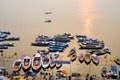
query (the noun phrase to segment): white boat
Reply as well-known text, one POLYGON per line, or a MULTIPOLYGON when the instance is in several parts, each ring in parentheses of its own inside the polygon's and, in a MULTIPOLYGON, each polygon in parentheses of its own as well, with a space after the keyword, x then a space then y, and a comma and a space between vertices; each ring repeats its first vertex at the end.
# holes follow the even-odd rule
POLYGON ((48 54, 46 55, 42 55, 41 64, 42 62, 42 68, 44 69, 49 68, 50 62, 50 55, 48 54))
POLYGON ((20 70, 22 66, 22 59, 16 59, 13 64, 13 71, 20 71, 20 70))
POLYGON ((25 56, 23 59, 22 66, 24 72, 29 71, 31 67, 31 58, 29 56, 25 56))
POLYGON ((37 54, 32 58, 31 68, 32 67, 33 72, 38 73, 40 70, 42 66, 41 65, 41 55, 39 53, 35 53, 37 54))
POLYGON ((93 54, 92 55, 92 62, 97 66, 99 63, 99 57, 97 55, 93 54))

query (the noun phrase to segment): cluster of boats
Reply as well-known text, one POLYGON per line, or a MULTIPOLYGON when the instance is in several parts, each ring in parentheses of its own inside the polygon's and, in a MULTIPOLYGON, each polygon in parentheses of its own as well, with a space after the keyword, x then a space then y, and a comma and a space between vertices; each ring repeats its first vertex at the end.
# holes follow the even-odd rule
POLYGON ((87 36, 83 35, 76 35, 77 40, 78 38, 78 44, 79 42, 80 49, 103 49, 105 45, 103 41, 99 41, 98 39, 92 38, 88 38, 87 36))
POLYGON ((81 53, 78 57, 78 61, 79 59, 80 63, 86 62, 84 63, 89 64, 91 63, 91 61, 97 66, 99 64, 99 60, 102 58, 99 56, 106 54, 106 53, 111 54, 110 50, 108 49, 110 48, 105 47, 105 43, 102 41, 97 40, 99 39, 91 38, 86 37, 88 36, 82 35, 76 35, 77 40, 78 38, 78 43, 80 47, 80 49, 85 50, 87 50, 86 53, 81 53))
POLYGON ((116 65, 111 65, 110 68, 109 72, 106 67, 103 67, 101 71, 101 76, 107 78, 107 79, 111 78, 114 79, 118 79, 119 73, 119 72, 116 65))
POLYGON ((3 52, 3 49, 8 49, 8 47, 14 47, 14 43, 2 43, 5 41, 14 41, 19 40, 19 37, 8 37, 11 33, 10 32, 0 31, 0 42, 3 42, 1 43, 0 44, 0 52, 3 52))
POLYGON ((44 70, 49 68, 52 69, 56 67, 56 69, 60 69, 58 68, 62 67, 62 64, 57 64, 56 62, 56 64, 52 62, 52 60, 57 58, 57 56, 55 54, 59 54, 59 52, 56 52, 54 55, 55 56, 51 56, 48 51, 42 50, 38 50, 36 54, 32 57, 32 59, 28 56, 26 56, 22 59, 16 59, 14 63, 13 64, 13 71, 17 71, 16 72, 21 70, 21 67, 25 73, 26 72, 30 70, 31 68, 32 70, 32 71, 36 73, 40 71, 42 68, 44 70))
POLYGON ((51 37, 43 35, 38 35, 38 36, 35 40, 35 42, 31 43, 31 45, 36 46, 43 46, 46 47, 44 46, 50 47, 47 49, 51 52, 57 52, 55 51, 63 52, 66 47, 68 47, 67 41, 68 42, 70 42, 71 39, 73 39, 73 35, 72 37, 71 34, 68 34, 66 33, 62 35, 56 35, 53 37, 51 37))

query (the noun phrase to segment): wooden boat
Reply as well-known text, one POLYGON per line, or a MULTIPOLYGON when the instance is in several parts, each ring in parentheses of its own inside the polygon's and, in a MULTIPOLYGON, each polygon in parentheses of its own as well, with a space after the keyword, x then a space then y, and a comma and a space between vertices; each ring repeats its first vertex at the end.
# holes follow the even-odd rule
POLYGON ((55 56, 53 58, 55 59, 59 57, 59 51, 55 52, 53 56, 55 56))
POLYGON ((50 66, 49 64, 50 69, 51 69, 55 68, 56 64, 52 62, 52 58, 50 61, 50 66))
POLYGON ((118 73, 117 66, 115 65, 111 65, 110 67, 111 75, 112 80, 113 79, 117 79, 118 77, 118 73))
POLYGON ((6 46, 2 45, 1 47, 0 45, 0 49, 8 49, 8 46, 6 46))
POLYGON ((41 55, 39 53, 35 53, 37 54, 32 58, 32 64, 31 65, 33 72, 38 73, 40 70, 42 66, 41 63, 41 55))
POLYGON ((13 47, 14 45, 14 43, 2 43, 4 44, 0 44, 0 46, 6 46, 13 47))
POLYGON ((31 66, 31 60, 29 56, 25 56, 23 59, 22 67, 24 72, 26 72, 30 70, 31 66))
POLYGON ((49 64, 50 69, 53 69, 56 65, 54 62, 53 64, 53 60, 56 58, 52 57, 52 54, 50 54, 50 66, 49 64))
POLYGON ((60 63, 56 64, 56 69, 58 69, 62 67, 62 64, 58 64, 60 63))
POLYGON ((91 63, 92 56, 91 55, 89 52, 86 52, 84 58, 85 62, 87 65, 91 63))
POLYGON ((41 57, 42 68, 44 69, 49 68, 50 62, 50 55, 48 53, 47 55, 43 55, 41 56, 42 58, 41 57))
POLYGON ((78 57, 79 62, 82 63, 83 63, 84 59, 84 54, 82 52, 78 57))
POLYGON ((47 41, 37 41, 39 42, 35 42, 31 43, 31 45, 36 46, 48 46, 49 44, 49 42, 47 41))
POLYGON ((99 63, 99 57, 97 55, 93 54, 92 55, 92 62, 97 66, 99 63))
POLYGON ((102 44, 98 44, 100 45, 80 45, 80 48, 78 49, 100 49, 104 48, 104 45, 102 44))
POLYGON ((13 64, 13 71, 20 71, 20 70, 22 66, 22 59, 16 59, 13 64))
POLYGON ((5 38, 5 41, 13 41, 20 40, 20 37, 12 37, 8 38, 5 38))
POLYGON ((103 67, 101 71, 101 75, 102 77, 106 77, 107 69, 106 67, 103 67))
POLYGON ((114 62, 119 65, 120 65, 120 58, 116 58, 115 60, 114 58, 114 62))
POLYGON ((73 62, 77 59, 77 55, 75 54, 74 54, 70 56, 70 61, 73 62))

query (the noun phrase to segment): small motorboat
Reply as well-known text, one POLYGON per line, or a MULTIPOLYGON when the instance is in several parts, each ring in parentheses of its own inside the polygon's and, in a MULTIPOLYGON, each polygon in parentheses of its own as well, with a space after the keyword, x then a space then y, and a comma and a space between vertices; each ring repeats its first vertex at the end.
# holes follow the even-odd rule
POLYGON ((99 57, 97 55, 93 54, 92 55, 92 62, 97 66, 99 63, 99 57))
POLYGON ((84 58, 86 65, 87 63, 87 65, 91 63, 92 56, 91 55, 88 51, 87 54, 86 52, 84 58))
POLYGON ((120 58, 115 58, 114 61, 116 64, 120 65, 120 58))
POLYGON ((35 53, 37 54, 32 58, 32 64, 31 65, 33 72, 38 73, 40 70, 42 66, 41 63, 41 55, 39 53, 35 53))
POLYGON ((31 66, 31 60, 29 56, 25 56, 23 59, 22 67, 24 72, 26 72, 30 70, 31 66))
POLYGON ((79 62, 82 63, 83 63, 84 59, 84 54, 82 52, 78 57, 79 62))
POLYGON ((18 70, 19 72, 22 66, 22 59, 16 59, 13 64, 13 71, 16 71, 17 72, 18 70))

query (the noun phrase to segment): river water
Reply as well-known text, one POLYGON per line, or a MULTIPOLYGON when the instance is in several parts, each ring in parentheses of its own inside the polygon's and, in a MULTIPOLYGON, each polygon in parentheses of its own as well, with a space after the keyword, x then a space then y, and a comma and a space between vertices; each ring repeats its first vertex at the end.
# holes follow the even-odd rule
MULTIPOLYGON (((0 0, 0 31, 8 31, 12 32, 10 36, 20 37, 20 41, 13 42, 15 43, 15 47, 9 49, 4 51, 4 56, 8 56, 12 54, 17 53, 19 57, 25 54, 29 55, 32 57, 33 54, 35 54, 37 50, 42 49, 48 49, 45 47, 37 47, 31 46, 31 42, 35 42, 34 41, 38 34, 48 35, 49 36, 53 36, 57 34, 70 33, 74 36, 77 34, 81 34, 85 35, 89 37, 96 38, 104 41, 106 46, 110 48, 111 52, 112 52, 110 56, 109 54, 107 62, 108 66, 112 64, 117 65, 114 63, 109 60, 116 56, 120 56, 119 50, 120 46, 120 26, 120 18, 119 13, 120 15, 120 8, 119 10, 120 4, 119 6, 120 2, 119 0, 0 0), (52 20, 52 22, 50 23, 45 23, 46 20, 52 20), (52 14, 45 14, 45 12, 52 12, 52 14)), ((90 64, 88 67, 85 63, 81 64, 77 61, 74 62, 69 65, 63 65, 62 69, 63 69, 67 70, 68 74, 69 74, 73 72, 78 72, 84 74, 88 73, 93 74, 100 74, 101 68, 106 65, 106 60, 102 59, 101 58, 99 66, 95 66, 94 64, 90 64)), ((62 53, 60 53, 62 57, 62 59, 68 59, 66 56, 69 52, 70 49, 74 47, 76 48, 78 54, 84 52, 77 49, 80 48, 79 47, 75 39, 69 43, 69 48, 68 48, 62 53)), ((16 57, 10 58, 11 59, 5 58, 3 63, 3 59, 1 56, 1 66, 5 66, 10 72, 12 68, 12 64, 16 57)), ((55 69, 52 71, 56 71, 55 69)))

